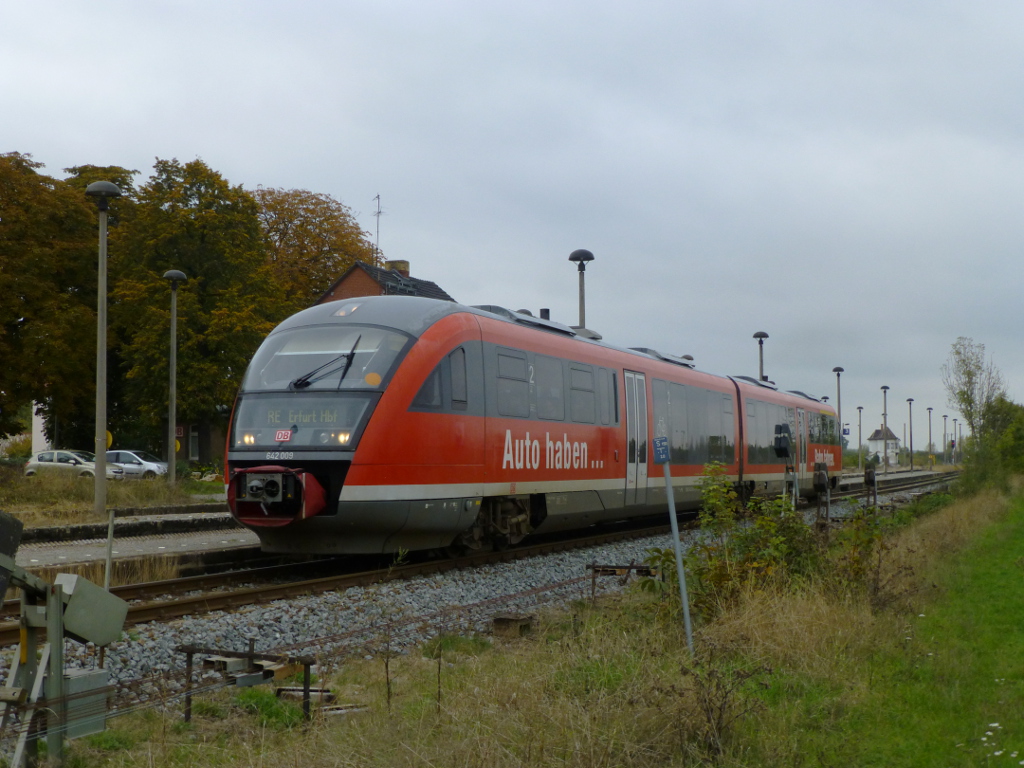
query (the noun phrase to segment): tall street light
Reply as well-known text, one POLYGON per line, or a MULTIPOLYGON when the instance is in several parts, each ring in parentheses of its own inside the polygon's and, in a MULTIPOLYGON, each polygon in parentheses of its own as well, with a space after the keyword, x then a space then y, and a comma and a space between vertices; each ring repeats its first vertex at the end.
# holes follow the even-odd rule
POLYGON ((913 450, 913 432, 912 409, 913 398, 907 398, 909 413, 909 436, 910 458, 910 471, 913 472, 913 461, 914 457, 913 450))
MULTIPOLYGON (((842 372, 844 372, 844 368, 837 366, 832 369, 836 375, 837 383, 837 416, 839 424, 839 434, 840 458, 843 454, 843 428, 841 404, 841 398, 840 377, 842 372)), ((842 470, 842 459, 840 465, 840 474, 842 470)))
POLYGON ((958 420, 955 416, 952 420, 953 424, 951 446, 951 459, 953 464, 957 464, 957 450, 958 446, 957 439, 957 424, 958 420))
POLYGON ((177 307, 176 293, 179 283, 187 279, 185 274, 179 270, 170 270, 164 273, 163 277, 171 282, 170 350, 169 361, 170 374, 169 395, 168 426, 168 461, 167 480, 172 486, 175 482, 176 464, 176 342, 177 307))
POLYGON ((757 331, 752 337, 758 341, 759 349, 759 381, 767 381, 767 378, 764 373, 763 356, 763 344, 765 339, 769 338, 768 333, 761 331, 757 331))
POLYGON ((948 415, 943 414, 943 463, 945 466, 948 462, 947 458, 948 438, 948 434, 947 421, 948 415))
POLYGON ((594 255, 589 250, 583 249, 577 249, 570 254, 569 260, 577 263, 579 278, 579 328, 586 328, 585 317, 585 274, 586 264, 594 259, 594 255))
MULTIPOLYGON (((121 196, 121 191, 114 183, 106 181, 96 181, 87 186, 85 194, 96 199, 99 212, 99 243, 97 311, 96 401, 95 406, 95 473, 94 512, 100 518, 106 511, 107 400, 107 337, 107 219, 110 200, 121 196)), ((109 590, 114 522, 113 510, 110 510, 108 526, 108 542, 105 572, 105 589, 109 590)))
POLYGON ((889 389, 888 385, 884 385, 880 388, 883 392, 883 428, 884 464, 883 473, 887 475, 888 469, 888 438, 887 415, 887 393, 889 389))
POLYGON ((862 460, 862 416, 863 406, 857 406, 858 414, 858 472, 863 471, 862 460))
POLYGON ((932 440, 932 415, 933 407, 927 407, 928 417, 928 453, 930 462, 934 452, 932 440))

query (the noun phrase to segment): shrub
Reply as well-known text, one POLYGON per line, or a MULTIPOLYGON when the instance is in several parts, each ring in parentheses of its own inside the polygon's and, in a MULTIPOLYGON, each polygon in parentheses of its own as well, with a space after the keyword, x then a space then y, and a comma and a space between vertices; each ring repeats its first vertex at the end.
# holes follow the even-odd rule
POLYGON ((32 436, 27 434, 14 437, 7 441, 3 449, 3 455, 7 458, 22 462, 30 458, 32 451, 32 436))
MULTIPOLYGON (((692 609, 697 614, 709 619, 735 601, 745 588, 762 586, 771 580, 810 574, 817 568, 821 557, 820 547, 811 529, 793 507, 790 498, 754 499, 744 511, 722 464, 712 463, 705 467, 700 485, 702 500, 700 516, 702 534, 692 546, 686 558, 686 567, 690 574, 689 593, 692 609), (741 514, 749 516, 749 520, 740 525, 741 514)), ((664 583, 644 580, 642 587, 649 590, 678 592, 678 582, 672 549, 651 549, 647 562, 658 568, 664 576, 664 583)))

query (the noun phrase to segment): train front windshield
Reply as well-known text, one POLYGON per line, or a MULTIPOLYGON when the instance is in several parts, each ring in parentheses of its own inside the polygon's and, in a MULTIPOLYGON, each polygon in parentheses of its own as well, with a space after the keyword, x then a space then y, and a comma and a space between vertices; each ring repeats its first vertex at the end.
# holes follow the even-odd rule
POLYGON ((293 329, 272 335, 261 346, 248 369, 243 385, 243 392, 365 389, 380 390, 403 349, 410 340, 408 336, 395 331, 375 327, 348 325, 328 325, 293 329))
POLYGON ((272 335, 261 346, 248 369, 233 419, 233 450, 351 449, 369 414, 411 338, 405 334, 378 327, 346 325, 326 325, 293 329, 272 335))

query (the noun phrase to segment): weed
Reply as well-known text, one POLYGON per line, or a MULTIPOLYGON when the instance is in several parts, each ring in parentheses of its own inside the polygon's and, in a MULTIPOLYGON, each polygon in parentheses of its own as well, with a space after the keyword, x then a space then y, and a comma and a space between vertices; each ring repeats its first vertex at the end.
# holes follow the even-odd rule
POLYGON ((428 640, 423 647, 423 654, 425 658, 435 659, 446 654, 461 654, 467 656, 476 656, 491 649, 492 643, 488 638, 476 634, 468 636, 449 634, 443 634, 428 640))
POLYGON ((195 716, 203 717, 213 719, 222 719, 228 716, 227 709, 219 703, 201 698, 195 698, 192 703, 192 711, 195 716))
POLYGON ((85 737, 86 743, 91 747, 100 751, 109 752, 125 751, 130 749, 135 746, 136 742, 135 738, 128 733, 118 730, 110 729, 85 737))
POLYGON ((235 698, 235 704, 245 711, 257 716, 260 727, 269 727, 281 729, 294 727, 302 723, 303 719, 302 709, 291 703, 278 699, 273 691, 263 688, 252 687, 243 690, 235 698))

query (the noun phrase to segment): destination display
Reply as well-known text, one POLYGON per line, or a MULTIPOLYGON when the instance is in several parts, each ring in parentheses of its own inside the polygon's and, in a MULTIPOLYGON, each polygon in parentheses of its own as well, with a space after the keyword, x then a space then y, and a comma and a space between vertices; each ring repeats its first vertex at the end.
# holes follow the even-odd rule
POLYGON ((377 395, 366 393, 336 393, 329 396, 271 396, 253 395, 243 396, 236 411, 233 427, 233 445, 236 450, 295 449, 350 449, 354 447, 354 438, 377 395))

